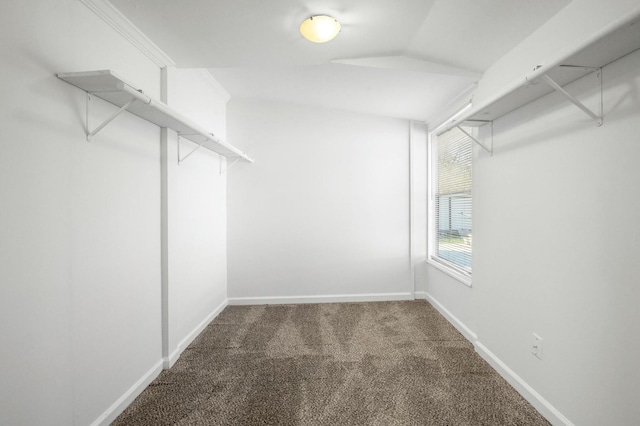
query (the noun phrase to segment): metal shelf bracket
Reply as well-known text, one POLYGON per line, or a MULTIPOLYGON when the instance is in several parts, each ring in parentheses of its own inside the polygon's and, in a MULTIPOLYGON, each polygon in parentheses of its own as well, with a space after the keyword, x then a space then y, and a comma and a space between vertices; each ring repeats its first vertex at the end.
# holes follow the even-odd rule
MULTIPOLYGON (((178 165, 179 165, 183 162, 191 155, 203 146, 207 141, 206 139, 200 143, 183 157, 180 157, 180 146, 181 136, 196 136, 194 135, 190 135, 182 134, 178 133, 177 138, 178 136, 178 142, 177 146, 178 150, 178 165)), ((210 135, 213 136, 212 132, 210 135)))
POLYGON ((493 122, 491 121, 486 122, 490 125, 490 134, 491 146, 489 147, 470 134, 461 127, 458 124, 457 128, 474 142, 487 152, 488 152, 491 157, 493 154, 493 122))
POLYGON ((94 136, 107 125, 123 112, 127 110, 136 100, 136 98, 132 98, 125 104, 121 107, 108 118, 93 130, 89 130, 90 103, 91 99, 91 94, 87 91, 86 114, 86 138, 89 143, 94 136))
POLYGON ((234 162, 230 165, 223 169, 222 166, 222 161, 220 161, 220 175, 224 174, 226 172, 239 162, 239 161, 241 158, 239 157, 237 158, 236 158, 234 162))
MULTIPOLYGON (((178 133, 178 166, 192 154, 204 146, 206 139, 198 144, 197 146, 187 153, 184 157, 180 157, 180 140, 184 136, 197 136, 195 135, 189 135, 182 133, 178 133)), ((220 175, 224 174, 228 170, 237 164, 243 157, 235 157, 235 160, 228 166, 223 169, 222 166, 222 155, 218 154, 220 158, 220 175)), ((215 137, 213 133, 209 133, 210 137, 215 137)))
POLYGON ((600 87, 600 114, 595 113, 587 107, 580 101, 572 95, 570 94, 557 83, 547 75, 543 74, 541 77, 544 81, 556 91, 561 94, 596 122, 596 126, 602 126, 603 122, 603 99, 602 76, 602 69, 598 67, 596 76, 599 81, 600 87))
MULTIPOLYGON (((180 156, 180 142, 182 137, 187 136, 194 136, 192 135, 178 133, 177 136, 178 140, 177 147, 178 165, 185 161, 188 157, 201 148, 208 141, 205 140, 197 145, 197 146, 190 151, 183 157, 180 156)), ((235 160, 231 164, 224 168, 222 166, 222 160, 223 156, 219 154, 220 159, 220 163, 219 170, 220 176, 226 172, 230 169, 242 159, 241 157, 235 157, 235 160)), ((213 133, 208 134, 212 137, 215 137, 213 133)))

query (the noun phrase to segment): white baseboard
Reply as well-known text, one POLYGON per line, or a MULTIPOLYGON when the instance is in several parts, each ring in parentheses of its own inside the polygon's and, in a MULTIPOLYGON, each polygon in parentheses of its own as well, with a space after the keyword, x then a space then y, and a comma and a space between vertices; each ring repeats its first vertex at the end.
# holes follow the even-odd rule
POLYGON ((499 374, 524 398, 541 414, 550 422, 554 425, 575 426, 571 422, 527 383, 478 340, 477 334, 470 329, 460 320, 427 292, 416 292, 416 299, 425 299, 433 306, 468 340, 473 344, 476 351, 499 374))
POLYGON ((168 369, 172 367, 179 358, 182 353, 204 329, 208 326, 211 321, 217 317, 228 304, 228 299, 226 299, 217 307, 183 339, 171 353, 168 357, 163 357, 163 368, 168 369))
POLYGON ((228 305, 255 305, 278 304, 300 304, 323 303, 337 303, 360 302, 386 301, 409 300, 413 300, 413 296, 410 291, 405 293, 391 293, 369 294, 322 295, 308 296, 291 296, 269 297, 232 297, 228 298, 228 305))
POLYGON ((148 371, 129 389, 100 416, 90 426, 98 426, 107 425, 114 421, 135 399, 141 393, 145 390, 148 386, 161 372, 164 369, 170 368, 177 360, 182 352, 227 305, 227 299, 226 299, 211 313, 190 333, 181 341, 171 355, 160 360, 148 371))
MULTIPOLYGON (((90 426, 98 426, 107 425, 120 415, 147 386, 159 375, 163 368, 170 368, 177 360, 182 352, 227 305, 301 304, 306 303, 332 303, 403 300, 412 300, 414 295, 410 293, 384 293, 380 294, 302 296, 239 298, 229 298, 224 301, 210 314, 187 336, 182 340, 168 358, 159 361, 97 419, 90 426)), ((554 425, 575 426, 569 420, 486 347, 478 341, 476 334, 432 296, 426 292, 415 292, 415 299, 425 299, 431 304, 466 338, 473 344, 477 353, 486 361, 510 384, 539 412, 554 425)))
POLYGON ((427 293, 424 291, 415 291, 414 294, 416 300, 427 300, 427 293))
POLYGON ((477 340, 474 345, 477 353, 486 361, 510 384, 539 412, 551 423, 555 425, 573 426, 573 423, 563 415, 552 405, 538 393, 525 381, 512 370, 487 348, 477 340))
MULTIPOLYGON (((442 314, 462 335, 474 345, 477 340, 477 334, 469 328, 459 319, 431 295, 427 292, 421 292, 420 296, 424 295, 424 298, 442 314)), ((416 293, 416 298, 418 297, 416 293)))
POLYGON ((90 426, 97 426, 108 425, 116 419, 135 399, 138 395, 144 391, 147 387, 161 372, 163 368, 162 360, 160 360, 149 370, 130 388, 99 417, 90 426))

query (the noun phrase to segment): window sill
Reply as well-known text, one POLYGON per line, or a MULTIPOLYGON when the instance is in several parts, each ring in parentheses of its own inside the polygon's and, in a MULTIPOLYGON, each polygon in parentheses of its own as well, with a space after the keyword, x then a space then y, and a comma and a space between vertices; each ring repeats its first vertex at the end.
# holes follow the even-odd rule
POLYGON ((472 281, 471 277, 458 272, 451 268, 450 268, 443 264, 428 257, 426 263, 432 266, 448 275, 461 283, 466 286, 470 288, 472 287, 472 281))

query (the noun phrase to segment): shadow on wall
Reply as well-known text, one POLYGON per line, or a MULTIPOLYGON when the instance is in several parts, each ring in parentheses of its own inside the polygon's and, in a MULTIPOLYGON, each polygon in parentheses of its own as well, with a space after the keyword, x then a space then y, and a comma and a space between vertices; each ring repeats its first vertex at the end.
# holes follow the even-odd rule
MULTIPOLYGON (((494 155, 498 155, 530 145, 550 142, 563 139, 585 129, 598 129, 594 122, 585 115, 563 97, 552 93, 511 113, 508 129, 500 129, 501 119, 494 121, 494 155), (521 129, 527 125, 530 131, 527 137, 519 136, 517 142, 509 142, 509 129, 521 129), (544 118, 553 115, 567 116, 567 120, 559 119, 553 121, 554 125, 549 126, 549 121, 544 118), (544 126, 535 126, 535 121, 531 120, 532 115, 545 122, 544 126)), ((603 110, 604 122, 603 126, 607 126, 607 121, 624 121, 628 118, 638 114, 640 107, 640 93, 637 86, 630 84, 623 83, 628 77, 629 72, 625 73, 616 73, 617 78, 607 82, 607 69, 610 65, 603 69, 603 110), (615 92, 615 98, 607 99, 607 95, 615 92)), ((568 91, 579 99, 595 112, 599 112, 599 82, 594 83, 594 74, 590 74, 568 85, 568 91)), ((481 139, 488 138, 488 129, 481 128, 481 139)), ((634 69, 633 65, 628 67, 629 71, 634 69)))

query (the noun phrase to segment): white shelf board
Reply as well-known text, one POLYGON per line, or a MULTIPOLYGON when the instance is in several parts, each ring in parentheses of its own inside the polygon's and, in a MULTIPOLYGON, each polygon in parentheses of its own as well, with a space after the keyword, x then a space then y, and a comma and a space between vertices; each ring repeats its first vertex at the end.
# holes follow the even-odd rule
POLYGON ((628 19, 623 23, 586 43, 583 47, 556 61, 551 61, 549 66, 542 65, 539 69, 533 70, 529 76, 524 77, 514 85, 506 89, 503 93, 476 107, 472 107, 469 111, 447 125, 447 129, 460 125, 474 125, 473 121, 492 121, 533 101, 554 91, 549 85, 537 79, 544 73, 562 86, 570 83, 597 69, 601 68, 634 51, 640 49, 640 17, 636 16, 632 19, 628 19))
MULTIPOLYGON (((534 80, 531 82, 524 81, 522 85, 511 92, 507 95, 475 112, 471 112, 469 116, 464 118, 465 126, 474 125, 473 121, 493 121, 507 114, 554 91, 550 86, 541 81, 534 80)), ((549 71, 548 75, 560 85, 565 85, 595 70, 591 68, 558 67, 549 71)))
POLYGON ((149 97, 134 88, 119 77, 112 70, 102 70, 98 71, 60 73, 56 74, 59 78, 85 91, 118 107, 122 107, 133 98, 138 99, 128 107, 127 111, 159 126, 173 129, 183 137, 203 146, 203 147, 226 157, 238 157, 250 162, 254 162, 248 155, 237 148, 221 140, 179 113, 171 109, 165 104, 149 97))

